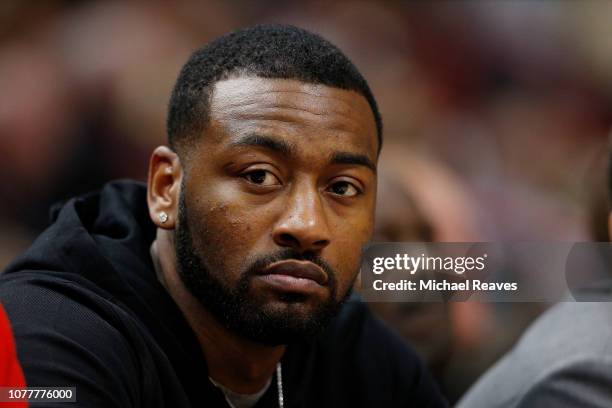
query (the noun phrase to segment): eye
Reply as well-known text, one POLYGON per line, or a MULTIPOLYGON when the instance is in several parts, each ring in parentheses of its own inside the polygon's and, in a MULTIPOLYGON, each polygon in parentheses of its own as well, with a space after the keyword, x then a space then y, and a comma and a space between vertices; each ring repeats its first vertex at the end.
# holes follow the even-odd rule
POLYGON ((334 183, 333 183, 330 189, 333 194, 344 197, 353 197, 362 193, 356 186, 351 183, 347 181, 339 181, 334 183))
POLYGON ((242 174, 242 177, 246 179, 250 183, 262 186, 269 186, 280 185, 279 179, 272 173, 266 170, 261 169, 257 169, 242 174))

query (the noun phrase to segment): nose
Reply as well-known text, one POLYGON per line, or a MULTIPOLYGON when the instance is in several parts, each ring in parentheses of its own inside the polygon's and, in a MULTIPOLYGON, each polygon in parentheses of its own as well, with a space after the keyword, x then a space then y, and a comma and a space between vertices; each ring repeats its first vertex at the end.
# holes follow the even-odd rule
POLYGON ((279 220, 273 230, 273 239, 276 244, 280 246, 295 249, 301 252, 319 252, 330 244, 330 233, 325 213, 321 199, 316 187, 302 186, 295 186, 286 203, 284 210, 279 220))

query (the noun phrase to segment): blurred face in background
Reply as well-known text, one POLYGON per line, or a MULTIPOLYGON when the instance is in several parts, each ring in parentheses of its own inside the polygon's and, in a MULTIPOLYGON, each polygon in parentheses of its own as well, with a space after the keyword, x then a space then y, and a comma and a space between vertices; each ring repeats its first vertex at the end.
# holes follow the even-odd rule
MULTIPOLYGON (((423 158, 415 156, 414 152, 405 152, 391 144, 386 156, 387 160, 381 160, 379 172, 378 204, 376 210, 376 220, 374 234, 374 242, 435 242, 436 233, 434 221, 422 211, 426 201, 415 184, 417 179, 429 189, 436 188, 431 179, 431 171, 427 172, 416 166, 417 162, 430 164, 423 158), (403 158, 400 162, 392 160, 395 152, 403 158), (417 175, 415 179, 406 178, 406 173, 417 175)), ((452 335, 448 304, 416 302, 405 303, 393 302, 378 302, 370 304, 373 311, 408 341, 419 353, 435 374, 439 374, 439 369, 445 364, 450 354, 452 335)))
POLYGON ((291 80, 239 77, 218 82, 211 97, 209 126, 183 162, 184 172, 180 197, 179 220, 175 239, 180 275, 187 288, 219 321, 241 336, 266 344, 285 344, 324 327, 349 293, 359 269, 362 247, 372 235, 376 192, 376 165, 378 145, 374 116, 365 98, 356 92, 291 80))

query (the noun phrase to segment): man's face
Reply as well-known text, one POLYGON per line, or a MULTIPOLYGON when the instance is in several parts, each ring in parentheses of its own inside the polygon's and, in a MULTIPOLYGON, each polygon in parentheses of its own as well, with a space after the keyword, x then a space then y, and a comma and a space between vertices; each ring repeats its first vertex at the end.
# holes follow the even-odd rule
POLYGON ((239 77, 218 82, 211 97, 209 126, 183 163, 184 173, 180 199, 176 244, 179 272, 184 284, 217 319, 239 335, 267 344, 284 344, 322 328, 335 313, 348 294, 359 269, 362 245, 371 237, 376 193, 375 167, 378 145, 374 117, 365 98, 355 92, 290 80, 239 77))

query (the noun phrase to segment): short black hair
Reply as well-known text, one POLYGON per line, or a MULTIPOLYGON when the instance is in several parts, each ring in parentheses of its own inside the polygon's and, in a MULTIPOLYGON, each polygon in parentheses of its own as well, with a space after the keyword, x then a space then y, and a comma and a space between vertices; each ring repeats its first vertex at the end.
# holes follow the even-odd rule
POLYGON ((382 120, 374 97, 366 81, 352 62, 335 46, 320 36, 294 26, 286 25, 261 25, 239 30, 223 36, 195 51, 181 70, 170 98, 167 121, 168 142, 171 148, 180 153, 182 146, 195 140, 203 131, 208 123, 211 91, 216 82, 237 75, 241 75, 268 78, 294 79, 309 83, 320 84, 342 89, 355 91, 365 97, 371 108, 376 122, 379 151, 382 145, 382 120))

